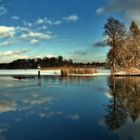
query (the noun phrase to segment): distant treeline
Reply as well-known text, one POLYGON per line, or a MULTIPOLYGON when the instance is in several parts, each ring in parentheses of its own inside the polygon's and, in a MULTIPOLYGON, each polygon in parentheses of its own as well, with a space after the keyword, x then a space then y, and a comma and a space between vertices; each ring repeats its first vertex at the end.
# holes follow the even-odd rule
POLYGON ((106 67, 106 63, 102 62, 98 62, 86 63, 78 63, 72 62, 74 61, 70 59, 68 60, 62 58, 64 57, 60 56, 59 57, 55 58, 57 57, 52 57, 50 58, 46 57, 42 58, 28 59, 21 59, 15 60, 10 63, 1 63, 0 65, 0 69, 35 69, 39 66, 41 66, 41 68, 56 67, 61 67, 65 66, 70 67, 68 66, 79 67, 106 67))

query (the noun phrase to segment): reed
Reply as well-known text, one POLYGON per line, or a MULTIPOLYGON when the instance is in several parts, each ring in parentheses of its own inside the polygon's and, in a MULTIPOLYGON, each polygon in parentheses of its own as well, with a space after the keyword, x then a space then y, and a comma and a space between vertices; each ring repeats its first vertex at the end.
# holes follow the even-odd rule
POLYGON ((92 74, 97 73, 97 70, 93 68, 62 68, 61 71, 61 75, 64 76, 75 74, 78 74, 76 75, 81 74, 79 75, 84 74, 82 75, 87 74, 92 74))

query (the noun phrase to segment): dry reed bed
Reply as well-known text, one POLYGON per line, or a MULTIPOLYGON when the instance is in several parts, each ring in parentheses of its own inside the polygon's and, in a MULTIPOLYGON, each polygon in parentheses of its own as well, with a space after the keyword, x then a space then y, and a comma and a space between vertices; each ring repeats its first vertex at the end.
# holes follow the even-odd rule
POLYGON ((61 71, 61 75, 64 76, 71 75, 75 74, 73 75, 79 75, 77 74, 81 75, 84 74, 82 75, 87 74, 92 74, 97 73, 97 70, 93 68, 62 68, 61 71))

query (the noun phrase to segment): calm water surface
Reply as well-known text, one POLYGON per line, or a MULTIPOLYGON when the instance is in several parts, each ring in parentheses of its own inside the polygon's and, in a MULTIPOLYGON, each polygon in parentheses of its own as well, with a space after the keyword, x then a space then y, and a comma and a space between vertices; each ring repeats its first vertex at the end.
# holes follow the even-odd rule
POLYGON ((82 78, 74 77, 66 77, 68 78, 46 76, 39 79, 36 78, 32 79, 27 79, 19 80, 12 77, 0 77, 0 140, 139 140, 140 136, 139 129, 140 131, 140 116, 139 118, 140 110, 140 78, 120 78, 98 77, 80 77, 82 78))

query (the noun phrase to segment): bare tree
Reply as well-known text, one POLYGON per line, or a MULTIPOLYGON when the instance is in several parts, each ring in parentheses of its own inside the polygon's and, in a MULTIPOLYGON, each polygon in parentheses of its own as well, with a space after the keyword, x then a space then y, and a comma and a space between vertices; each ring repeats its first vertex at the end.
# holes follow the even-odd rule
POLYGON ((140 64, 139 60, 140 62, 140 30, 137 24, 133 21, 130 26, 130 30, 129 43, 131 40, 131 48, 133 49, 134 53, 131 60, 131 63, 133 63, 133 67, 134 67, 138 68, 140 64))
POLYGON ((122 41, 126 33, 126 30, 125 25, 118 20, 111 17, 109 18, 108 18, 107 22, 104 26, 105 32, 104 30, 104 34, 107 38, 106 40, 108 45, 111 47, 110 52, 108 54, 107 58, 110 63, 112 71, 113 73, 116 69, 116 65, 115 67, 117 54, 116 51, 119 49, 117 48, 122 46, 122 41))

